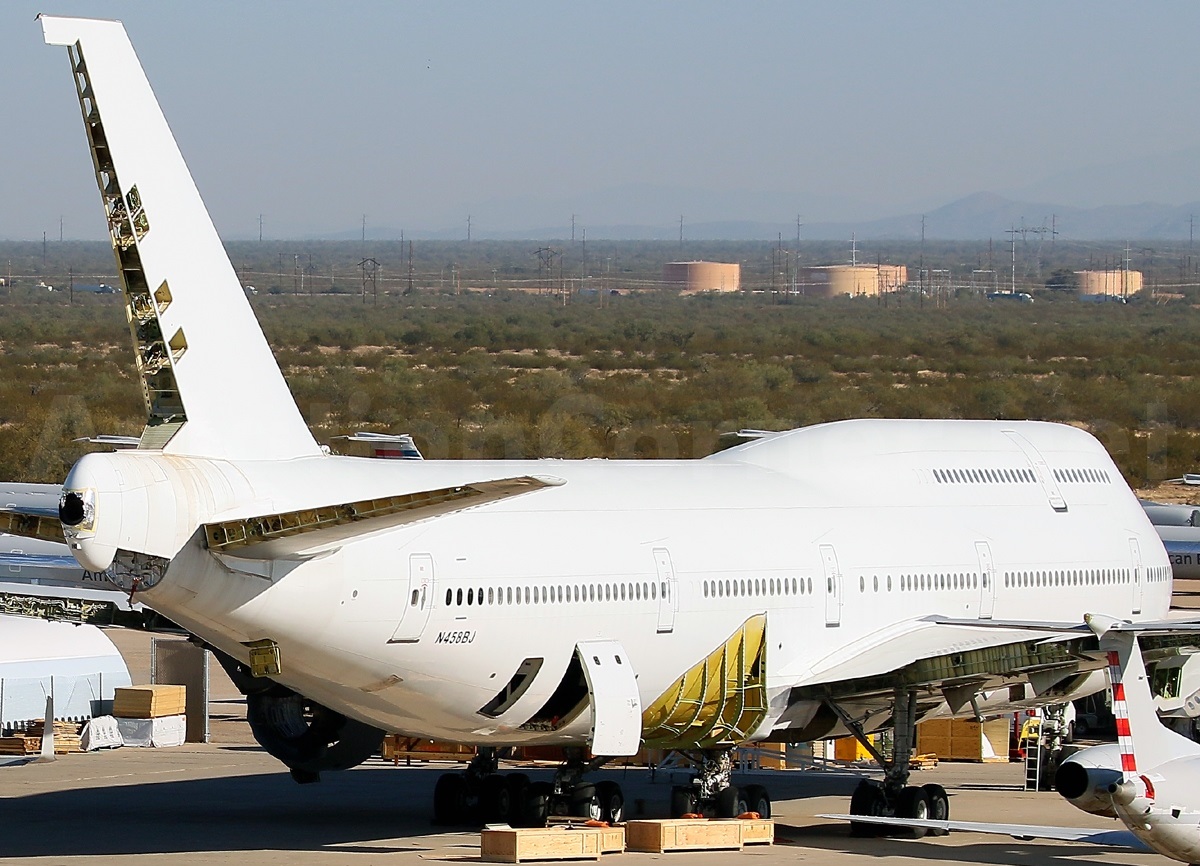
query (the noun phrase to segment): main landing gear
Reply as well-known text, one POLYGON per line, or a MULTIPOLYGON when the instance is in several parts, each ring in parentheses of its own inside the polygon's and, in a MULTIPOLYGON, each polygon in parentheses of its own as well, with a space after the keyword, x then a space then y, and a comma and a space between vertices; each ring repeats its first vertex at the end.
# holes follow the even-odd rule
MULTIPOLYGON (((877 751, 859 724, 834 703, 830 706, 884 770, 883 780, 863 779, 851 796, 850 815, 949 820, 949 801, 945 789, 936 783, 919 786, 908 785, 910 759, 915 745, 916 725, 916 706, 913 693, 903 689, 896 689, 893 718, 895 729, 893 757, 888 761, 877 751)), ((862 822, 851 822, 851 834, 860 837, 879 836, 893 831, 885 826, 862 822)), ((946 831, 921 828, 909 828, 903 832, 915 838, 931 835, 945 835, 946 831)))
POLYGON ((734 818, 748 812, 755 812, 765 819, 771 817, 771 800, 766 788, 756 784, 740 788, 732 784, 732 749, 711 749, 694 753, 684 752, 697 765, 697 772, 690 785, 676 786, 672 789, 671 804, 671 818, 679 818, 685 815, 701 814, 717 818, 734 818))
POLYGON ((566 761, 556 771, 553 781, 531 781, 525 773, 499 773, 496 748, 481 748, 464 772, 443 774, 437 781, 434 792, 434 823, 446 825, 477 823, 507 823, 514 826, 543 826, 550 815, 618 823, 624 820, 624 797, 619 785, 611 781, 587 782, 583 775, 601 767, 608 758, 595 758, 585 762, 582 749, 568 749, 566 761))

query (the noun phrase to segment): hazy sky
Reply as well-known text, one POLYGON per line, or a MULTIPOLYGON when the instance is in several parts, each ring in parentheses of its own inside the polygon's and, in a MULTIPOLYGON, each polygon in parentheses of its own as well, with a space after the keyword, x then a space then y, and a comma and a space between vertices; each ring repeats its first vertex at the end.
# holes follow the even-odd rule
POLYGON ((869 219, 933 207, 974 191, 1034 194, 1045 188, 1069 206, 1147 200, 1176 204, 1200 200, 1200 171, 1159 177, 1152 168, 1200 146, 1196 51, 1200 3, 1179 2, 706 2, 326 2, 89 2, 6 0, 0 6, 0 110, 0 239, 57 238, 61 215, 66 238, 103 238, 104 226, 64 48, 44 46, 36 12, 120 18, 124 22, 220 232, 227 238, 257 237, 260 212, 269 238, 356 230, 365 212, 369 226, 435 230, 473 220, 475 232, 561 224, 639 223, 732 219, 791 220, 869 219), (1114 184, 1080 190, 1054 181, 1082 168, 1111 166, 1114 184))

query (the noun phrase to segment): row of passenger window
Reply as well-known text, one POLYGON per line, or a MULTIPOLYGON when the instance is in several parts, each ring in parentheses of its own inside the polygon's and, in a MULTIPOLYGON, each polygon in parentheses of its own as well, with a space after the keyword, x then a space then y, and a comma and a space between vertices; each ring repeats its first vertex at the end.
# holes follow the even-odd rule
POLYGON ((1061 483, 1073 482, 1078 483, 1111 483, 1109 474, 1104 471, 1089 469, 1054 469, 1055 479, 1061 483))
MULTIPOLYGON (((1133 569, 1085 569, 1081 570, 1025 571, 1005 574, 1005 586, 1050 586, 1105 585, 1129 583, 1133 577, 1133 569)), ((1158 583, 1171 579, 1171 568, 1164 566, 1145 568, 1146 582, 1158 583)))
POLYGON ((801 579, 793 578, 767 579, 707 580, 703 582, 703 594, 705 598, 744 597, 785 596, 812 594, 812 578, 801 579))
POLYGON ((656 601, 661 593, 663 600, 669 599, 669 586, 665 581, 660 584, 653 582, 632 583, 551 585, 512 587, 488 587, 485 594, 484 588, 446 589, 445 606, 506 605, 523 605, 642 601, 656 601))
POLYGON ((1037 479, 1031 470, 1023 468, 1016 469, 934 469, 934 475, 939 483, 1034 483, 1037 479))

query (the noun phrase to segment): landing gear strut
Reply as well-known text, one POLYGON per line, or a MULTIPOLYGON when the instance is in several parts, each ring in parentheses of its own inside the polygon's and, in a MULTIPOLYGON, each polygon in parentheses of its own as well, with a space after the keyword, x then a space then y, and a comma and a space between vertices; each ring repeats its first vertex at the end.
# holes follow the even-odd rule
POLYGON ((531 781, 525 773, 499 773, 496 748, 482 747, 463 773, 446 773, 439 778, 434 791, 434 822, 438 824, 507 823, 516 826, 543 826, 549 816, 565 816, 616 823, 624 820, 624 799, 620 786, 613 781, 587 782, 583 776, 605 764, 608 758, 594 758, 585 762, 582 748, 567 749, 567 759, 556 771, 553 781, 531 781))
POLYGON ((733 818, 748 812, 755 812, 765 819, 771 817, 771 800, 766 788, 760 785, 750 785, 742 788, 732 785, 732 749, 726 748, 683 753, 695 763, 698 770, 689 785, 676 786, 672 789, 671 804, 671 817, 676 818, 692 814, 703 814, 718 818, 733 818))
MULTIPOLYGON (((898 687, 894 693, 893 717, 895 732, 892 760, 888 760, 877 750, 858 722, 835 703, 829 703, 832 709, 884 770, 883 780, 863 779, 851 796, 850 815, 949 820, 949 804, 946 790, 941 785, 908 786, 910 759, 915 746, 916 724, 916 705, 913 692, 898 687)), ((881 835, 886 832, 882 826, 863 822, 851 822, 851 835, 862 837, 881 835)), ((911 828, 907 832, 916 839, 926 835, 944 835, 946 831, 911 828)))

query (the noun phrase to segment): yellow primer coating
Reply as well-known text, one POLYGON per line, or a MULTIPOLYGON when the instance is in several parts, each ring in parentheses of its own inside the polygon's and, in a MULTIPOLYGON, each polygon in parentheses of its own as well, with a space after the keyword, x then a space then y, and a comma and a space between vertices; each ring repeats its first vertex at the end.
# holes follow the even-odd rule
POLYGON ((744 741, 763 719, 767 709, 765 686, 766 666, 766 614, 756 614, 747 620, 711 654, 688 670, 643 712, 643 736, 648 745, 661 748, 707 748, 744 741))

